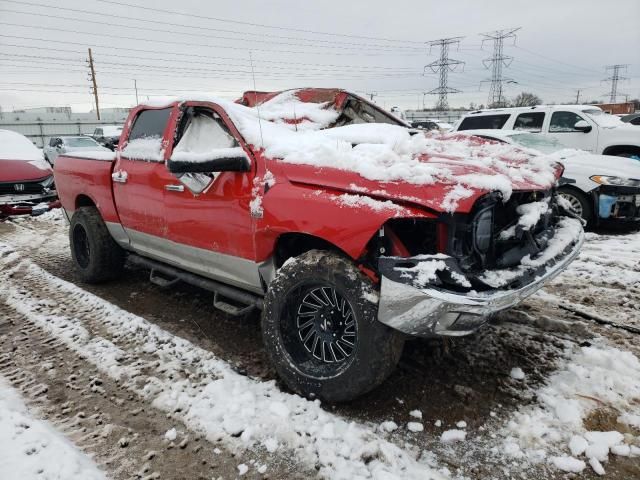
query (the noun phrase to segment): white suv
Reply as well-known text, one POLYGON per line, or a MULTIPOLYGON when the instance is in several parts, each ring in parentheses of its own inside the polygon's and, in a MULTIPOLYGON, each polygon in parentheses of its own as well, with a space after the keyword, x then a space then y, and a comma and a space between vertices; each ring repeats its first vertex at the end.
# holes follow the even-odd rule
POLYGON ((543 106, 507 108, 477 111, 467 114, 455 127, 454 131, 490 129, 523 130, 555 138, 568 147, 587 151, 598 154, 623 156, 640 159, 640 130, 635 126, 624 123, 618 117, 604 113, 600 108, 588 105, 541 105, 543 106))

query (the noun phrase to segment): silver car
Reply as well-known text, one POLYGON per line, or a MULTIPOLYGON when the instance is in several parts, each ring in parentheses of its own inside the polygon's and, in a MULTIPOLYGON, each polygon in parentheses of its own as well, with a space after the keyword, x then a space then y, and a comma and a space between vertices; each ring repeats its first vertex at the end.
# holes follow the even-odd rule
POLYGON ((50 137, 43 148, 45 158, 52 166, 60 154, 79 151, 111 151, 96 142, 93 138, 86 136, 58 136, 56 137, 50 137))

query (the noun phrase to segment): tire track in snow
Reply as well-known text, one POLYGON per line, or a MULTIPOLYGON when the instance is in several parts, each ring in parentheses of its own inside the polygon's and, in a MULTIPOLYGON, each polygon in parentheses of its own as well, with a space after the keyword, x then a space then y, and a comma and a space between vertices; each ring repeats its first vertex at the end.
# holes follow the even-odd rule
POLYGON ((192 430, 203 433, 211 441, 221 440, 229 449, 242 453, 249 449, 291 456, 308 471, 318 470, 321 476, 334 479, 371 478, 435 479, 446 478, 446 472, 439 473, 433 466, 430 453, 402 449, 388 441, 370 426, 350 422, 322 410, 319 403, 281 392, 273 382, 261 382, 239 375, 225 362, 206 351, 51 274, 24 258, 9 245, 0 243, 0 285, 6 304, 60 340, 67 346, 93 364, 102 372, 162 410, 171 412, 192 430))

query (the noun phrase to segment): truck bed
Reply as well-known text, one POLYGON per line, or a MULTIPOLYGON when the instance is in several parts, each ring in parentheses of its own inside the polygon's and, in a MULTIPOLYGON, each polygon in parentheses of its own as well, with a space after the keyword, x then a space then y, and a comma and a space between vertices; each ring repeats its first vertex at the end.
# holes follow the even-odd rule
POLYGON ((97 152, 84 152, 80 155, 70 154, 61 155, 55 163, 54 170, 55 183, 59 192, 60 201, 67 217, 70 218, 75 210, 80 207, 95 204, 106 222, 119 222, 114 202, 111 175, 114 167, 116 156, 114 152, 97 152))

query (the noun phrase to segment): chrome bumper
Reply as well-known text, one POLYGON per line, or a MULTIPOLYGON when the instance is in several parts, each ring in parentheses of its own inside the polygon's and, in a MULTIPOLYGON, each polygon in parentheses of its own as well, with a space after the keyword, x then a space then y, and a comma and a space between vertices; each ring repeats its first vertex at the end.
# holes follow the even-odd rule
POLYGON ((581 231, 577 239, 561 253, 551 260, 536 273, 535 279, 530 283, 518 289, 502 290, 497 289, 485 292, 475 292, 461 293, 449 291, 436 287, 417 288, 412 285, 391 280, 383 275, 381 279, 381 287, 378 320, 384 324, 409 335, 422 337, 441 336, 461 336, 470 334, 485 323, 490 315, 515 305, 542 288, 544 284, 560 274, 568 264, 576 258, 584 241, 584 233, 581 231))

